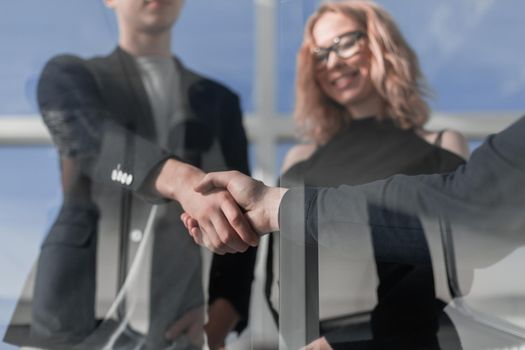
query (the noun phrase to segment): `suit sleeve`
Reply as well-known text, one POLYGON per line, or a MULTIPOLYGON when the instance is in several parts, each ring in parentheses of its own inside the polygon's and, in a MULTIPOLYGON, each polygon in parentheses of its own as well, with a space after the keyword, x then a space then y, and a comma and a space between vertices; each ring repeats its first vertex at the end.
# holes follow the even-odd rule
MULTIPOLYGON (((360 235, 368 233, 371 226, 385 226, 395 228, 387 232, 398 232, 412 228, 398 218, 397 213, 419 217, 423 220, 444 219, 453 225, 453 234, 463 229, 475 233, 471 238, 477 240, 487 237, 498 240, 512 249, 523 244, 523 233, 525 226, 522 209, 525 205, 525 189, 523 185, 525 177, 525 117, 521 119, 500 133, 489 137, 472 155, 469 162, 450 174, 410 176, 399 175, 383 180, 360 186, 341 186, 337 188, 296 188, 287 192, 281 203, 280 212, 282 232, 295 232, 302 227, 321 241, 343 246, 349 249, 358 241, 360 235), (298 210, 305 210, 305 216, 297 215, 298 210), (380 208, 372 213, 369 208, 380 208), (301 222, 296 217, 303 217, 305 221, 301 222)), ((400 245, 397 255, 401 257, 414 253, 400 245)), ((384 253, 392 254, 393 250, 384 253)))
MULTIPOLYGON (((241 317, 235 331, 241 332, 246 326, 248 321, 250 298, 256 254, 256 248, 249 248, 245 253, 220 255, 214 255, 210 274, 209 301, 211 303, 218 298, 224 298, 232 304, 241 317)), ((242 122, 242 114, 240 109, 239 100, 237 96, 227 90, 222 103, 221 120, 219 125, 221 146, 228 168, 232 170, 237 170, 249 175, 249 169, 247 151, 247 141, 242 122)))
POLYGON ((37 94, 38 102, 43 119, 61 155, 73 158, 80 164, 82 172, 94 182, 101 182, 124 187, 136 193, 147 200, 154 202, 163 201, 153 191, 151 181, 159 167, 171 155, 151 142, 135 134, 128 126, 118 123, 108 108, 95 79, 84 60, 73 56, 57 56, 48 62, 40 77, 37 94))

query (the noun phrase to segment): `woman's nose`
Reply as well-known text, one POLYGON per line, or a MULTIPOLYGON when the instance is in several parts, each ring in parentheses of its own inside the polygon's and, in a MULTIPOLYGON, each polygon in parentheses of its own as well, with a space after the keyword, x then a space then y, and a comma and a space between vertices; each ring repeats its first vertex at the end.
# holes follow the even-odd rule
POLYGON ((326 68, 328 69, 336 67, 341 63, 341 58, 337 55, 335 51, 332 51, 328 53, 328 55, 326 63, 326 68))

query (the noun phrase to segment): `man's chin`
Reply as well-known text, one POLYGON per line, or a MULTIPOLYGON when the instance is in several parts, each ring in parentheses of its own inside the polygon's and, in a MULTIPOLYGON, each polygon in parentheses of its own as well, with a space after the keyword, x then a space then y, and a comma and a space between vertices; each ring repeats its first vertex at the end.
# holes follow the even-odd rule
POLYGON ((143 26, 143 31, 151 35, 157 36, 166 32, 170 32, 175 22, 175 19, 169 19, 165 18, 159 19, 158 16, 150 16, 156 18, 148 18, 145 22, 143 26))

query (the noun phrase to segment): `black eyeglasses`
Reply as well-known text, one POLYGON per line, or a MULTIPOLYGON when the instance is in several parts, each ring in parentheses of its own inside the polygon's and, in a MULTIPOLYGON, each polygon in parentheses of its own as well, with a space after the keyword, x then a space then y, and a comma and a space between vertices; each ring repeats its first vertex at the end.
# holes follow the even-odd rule
POLYGON ((366 33, 359 31, 353 31, 351 32, 345 33, 333 39, 333 45, 327 48, 317 47, 313 50, 313 54, 318 65, 323 67, 327 63, 331 51, 333 51, 339 58, 346 59, 351 57, 359 52, 359 47, 356 45, 361 39, 366 37, 366 33))

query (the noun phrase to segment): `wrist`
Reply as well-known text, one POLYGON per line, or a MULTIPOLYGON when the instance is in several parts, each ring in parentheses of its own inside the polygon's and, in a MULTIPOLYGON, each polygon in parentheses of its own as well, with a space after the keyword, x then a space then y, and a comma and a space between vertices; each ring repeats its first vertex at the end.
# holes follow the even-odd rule
POLYGON ((279 220, 279 210, 281 201, 284 195, 288 190, 288 189, 277 187, 268 187, 265 191, 263 199, 263 202, 268 204, 265 208, 265 216, 267 220, 269 228, 269 232, 277 231, 280 229, 279 220))
POLYGON ((204 173, 199 169, 191 165, 175 159, 168 159, 162 166, 159 174, 155 182, 155 188, 163 197, 179 201, 179 202, 183 201, 186 194, 193 191, 193 187, 204 177, 204 173))

